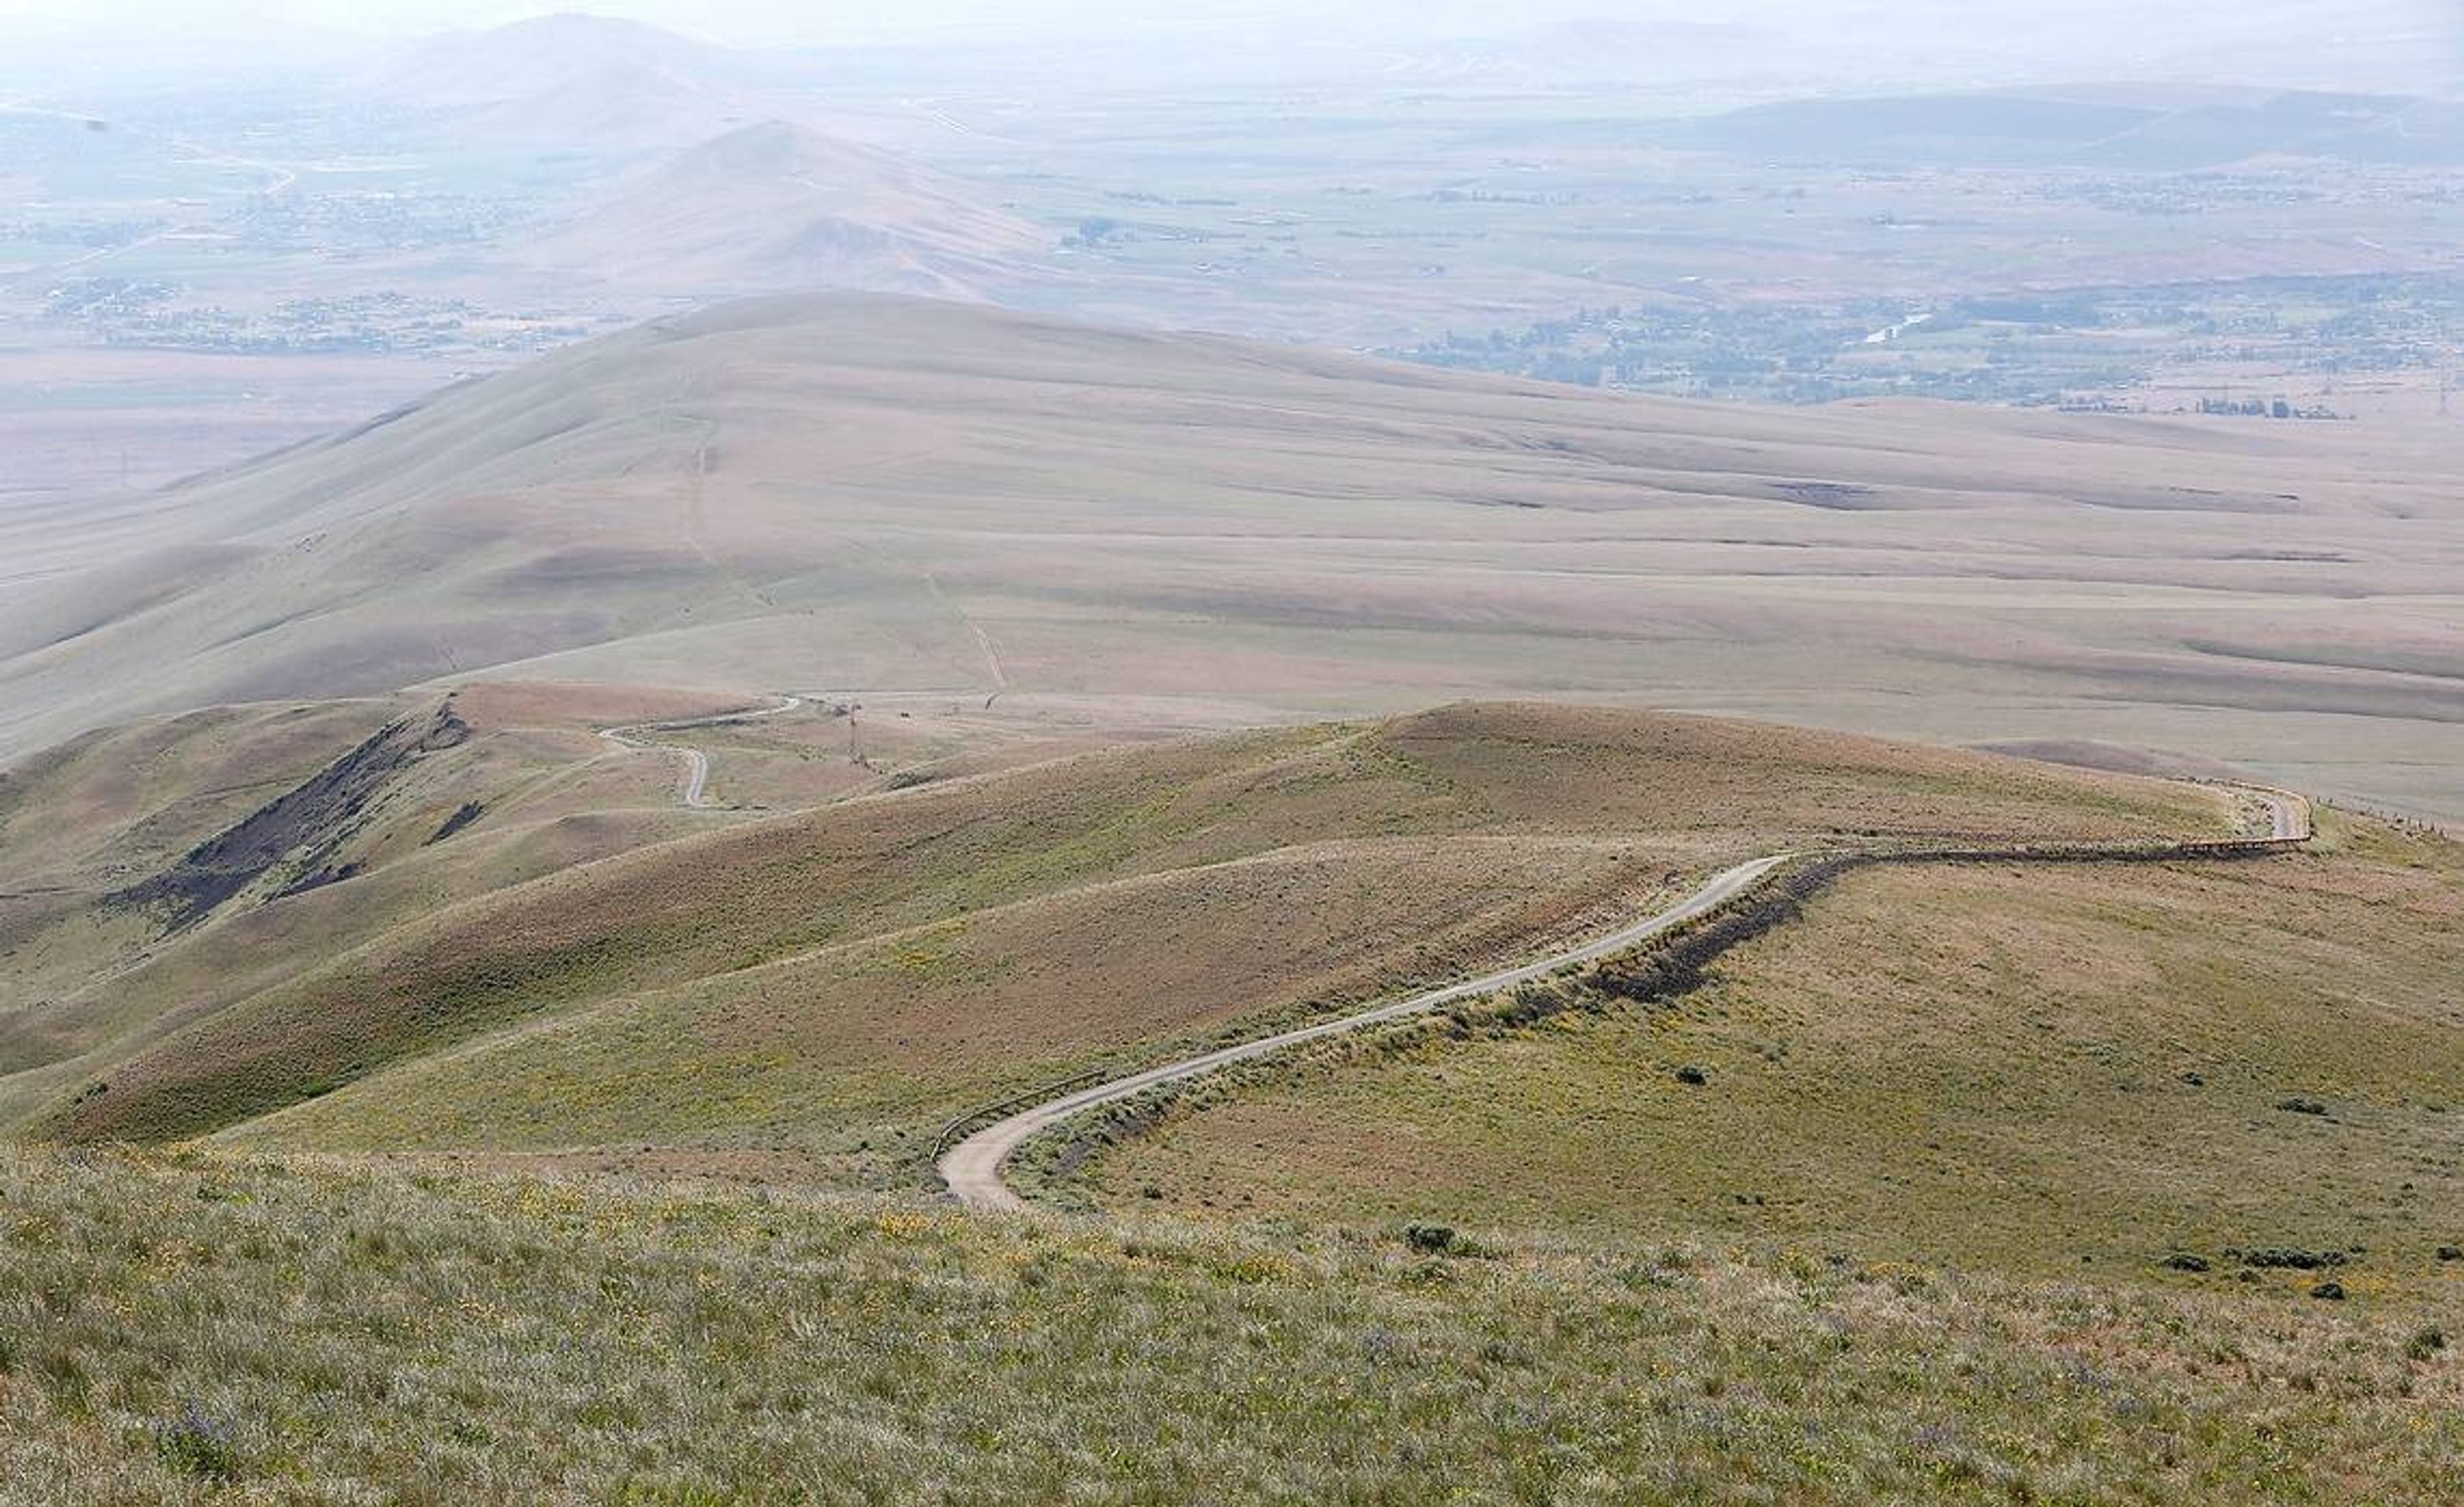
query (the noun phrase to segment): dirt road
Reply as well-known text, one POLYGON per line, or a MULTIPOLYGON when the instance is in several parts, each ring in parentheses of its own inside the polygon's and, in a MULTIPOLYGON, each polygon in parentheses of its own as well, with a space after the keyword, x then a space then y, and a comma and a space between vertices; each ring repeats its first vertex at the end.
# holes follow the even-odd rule
POLYGON ((2305 840, 2313 835, 2309 802, 2303 797, 2262 787, 2250 787, 2251 791, 2270 807, 2272 814, 2272 839, 2281 841, 2305 840))
POLYGON ((599 737, 630 750, 660 750, 679 756, 683 765, 677 785, 680 803, 688 808, 706 809, 715 806, 706 793, 711 770, 707 755, 687 745, 654 742, 648 735, 743 723, 781 715, 803 704, 803 698, 781 695, 775 706, 711 715, 706 717, 600 729, 599 737))
MULTIPOLYGON (((1026 1206, 1002 1181, 1001 1168, 1009 1155, 1025 1141, 1085 1111, 1134 1096, 1150 1088, 1182 1080, 1322 1038, 1433 1009, 1457 1000, 1497 992, 1568 965, 1594 961, 1628 948, 1715 909, 1749 890, 1793 854, 1783 853, 1754 859, 1719 874, 1683 900, 1617 932, 1532 964, 1490 974, 1339 1019, 1214 1051, 1071 1092, 1002 1118, 957 1141, 939 1159, 936 1167, 952 1194, 966 1205, 986 1209, 1019 1209, 1026 1206)), ((2272 842, 2303 842, 2313 835, 2309 804, 2304 797, 2263 787, 2236 786, 2270 808, 2272 842)))
POLYGON ((1525 965, 1502 970, 1335 1020, 1210 1052, 1083 1089, 1008 1116, 957 1142, 939 1161, 938 1169, 953 1195, 970 1206, 991 1209, 1016 1209, 1025 1207, 1001 1180, 1001 1168, 1013 1150, 1026 1140, 1088 1109, 1123 1099, 1154 1087, 1199 1075, 1315 1040, 1434 1009, 1454 1001, 1488 994, 1545 976, 1560 967, 1594 961, 1623 950, 1714 909, 1749 889, 1791 855, 1784 853, 1753 859, 1719 874, 1683 900, 1614 933, 1525 965))

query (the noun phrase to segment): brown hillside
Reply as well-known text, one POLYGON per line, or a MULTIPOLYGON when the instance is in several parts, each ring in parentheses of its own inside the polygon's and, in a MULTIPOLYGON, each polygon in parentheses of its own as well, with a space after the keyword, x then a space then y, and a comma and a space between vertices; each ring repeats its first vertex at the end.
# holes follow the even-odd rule
POLYGON ((884 151, 774 120, 742 127, 685 151, 529 249, 529 259, 638 291, 660 290, 705 296, 837 289, 968 297, 986 277, 1013 275, 1012 260, 1045 250, 1052 237, 993 206, 972 187, 884 151))
POLYGON ((486 30, 443 33, 402 46, 370 72, 365 84, 380 93, 429 104, 472 103, 522 100, 565 87, 580 79, 613 69, 647 68, 687 77, 715 73, 727 64, 728 53, 653 26, 619 18, 578 13, 562 13, 527 18, 486 30))
POLYGON ((529 96, 480 108, 457 124, 457 135, 475 143, 554 144, 603 151, 653 149, 675 150, 762 118, 760 101, 721 85, 649 61, 627 59, 602 63, 529 96))
POLYGON ((1221 340, 1135 333, 946 303, 838 295, 762 300, 655 324, 441 393, 388 421, 188 487, 112 569, 38 585, 0 599, 0 759, 132 717, 233 700, 385 694, 439 677, 659 682, 752 695, 799 689, 971 693, 1102 725, 1236 725, 1485 697, 1624 698, 1952 741, 2061 738, 2222 757, 2296 785, 2432 811, 2464 811, 2452 735, 2464 708, 2452 586, 2464 563, 2455 453, 2411 453, 2358 428, 2278 430, 1897 405, 1783 411, 1621 398, 1221 340))
MULTIPOLYGON (((0 1104, 67 1088, 52 1128, 77 1137, 195 1135, 343 1089, 296 1124, 320 1139, 352 1122, 422 1142, 456 1123, 482 1141, 554 1144, 612 1130, 635 1105, 646 1123, 689 1128, 654 1103, 685 1072, 737 1075, 746 1099, 688 1105, 696 1134, 739 1134, 776 1123, 807 1135, 902 1133, 978 1092, 1107 1053, 1519 955, 1719 861, 1835 834, 2056 833, 2101 837, 2221 829, 2223 802, 2185 787, 1700 719, 1530 707, 1461 707, 1395 721, 1207 739, 1076 758, 736 825, 520 880, 514 857, 550 830, 498 817, 452 842, 320 892, 385 923, 353 933, 302 895, 221 921, 69 1012, 91 1023, 25 1085, 0 1084, 0 1104), (514 1121, 446 1110, 443 1097, 544 1050, 543 1098, 506 1083, 487 1093, 514 1121), (649 1020, 670 1043, 648 1076, 627 1049, 649 1020), (332 940, 302 958, 298 931, 313 923, 332 940), (509 1029, 502 1048, 457 1046, 509 1029), (434 1063, 406 1076, 381 1071, 426 1057, 434 1063), (1199 946, 1209 914, 1227 930, 1199 946), (380 1105, 429 1104, 399 1119, 380 1105)), ((57 1033, 58 1011, 27 1010, 21 1029, 57 1033)))

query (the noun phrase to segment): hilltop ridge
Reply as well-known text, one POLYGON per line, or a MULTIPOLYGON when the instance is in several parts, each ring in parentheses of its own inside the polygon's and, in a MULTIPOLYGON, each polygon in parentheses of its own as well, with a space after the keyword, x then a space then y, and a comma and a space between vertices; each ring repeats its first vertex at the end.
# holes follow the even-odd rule
POLYGON ((671 290, 708 296, 794 290, 847 289, 968 296, 986 278, 1021 276, 1017 259, 1046 248, 1052 237, 984 201, 976 188, 894 154, 772 119, 740 126, 679 153, 527 249, 526 256, 637 290, 671 290))
POLYGON ((649 324, 441 392, 381 422, 201 480, 167 497, 113 567, 48 582, 0 605, 0 758, 138 715, 235 700, 382 693, 476 676, 699 686, 746 696, 804 687, 998 696, 1106 722, 1218 726, 1403 707, 1461 696, 1614 697, 1951 740, 2072 739, 2189 749, 2414 810, 2464 812, 2464 786, 2439 752, 2464 709, 2453 626, 2435 608, 2464 560, 2457 457, 2359 432, 2280 433, 2174 421, 1879 403, 1778 410, 1619 396, 1227 339, 1137 331, 940 301, 845 293, 754 299, 649 324), (2348 764, 2350 718, 2373 720, 2372 765, 2348 764))

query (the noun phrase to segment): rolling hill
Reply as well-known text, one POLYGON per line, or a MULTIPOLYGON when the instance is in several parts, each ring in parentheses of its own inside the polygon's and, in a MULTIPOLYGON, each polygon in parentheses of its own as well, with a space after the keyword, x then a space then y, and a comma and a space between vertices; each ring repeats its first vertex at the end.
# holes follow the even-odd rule
MULTIPOLYGON (((974 774, 922 768, 793 814, 678 811, 642 766, 573 723, 608 692, 546 697, 478 687, 446 700, 184 718, 61 750, 6 786, 0 836, 36 889, 13 899, 5 940, 14 975, 0 1002, 0 1113, 81 1139, 186 1137, 262 1119, 284 1142, 528 1148, 638 1141, 732 1148, 781 1137, 892 1176, 921 1129, 976 1098, 1111 1054, 1518 953, 1756 844, 1786 845, 1814 835, 2066 832, 2090 838, 2221 829, 2227 815, 2212 793, 2145 780, 1701 720, 1515 706, 1167 742, 974 774), (36 859, 59 821, 95 834, 83 854, 36 859), (161 772, 143 797, 111 779, 136 758, 161 772), (233 765, 291 771, 231 792, 233 765), (639 1072, 644 1033, 664 1039, 656 1074, 639 1072), (114 806, 148 841, 94 819, 114 806)), ((810 711, 778 720, 825 733, 837 719, 810 711)))
POLYGON ((893 154, 774 120, 742 127, 689 149, 525 250, 532 260, 632 290, 704 297, 839 289, 976 297, 986 282, 1019 277, 1023 260, 1048 249, 1053 237, 992 205, 979 189, 893 154))
POLYGON ((627 59, 602 63, 568 77, 537 93, 478 107, 455 122, 456 136, 473 143, 564 146, 594 151, 675 151, 760 120, 769 112, 757 97, 649 61, 627 59))
MULTIPOLYGON (((2125 839, 2230 831, 2234 803, 2211 789, 1758 724, 1512 703, 1117 747, 971 773, 935 762, 891 767, 866 790, 793 811, 681 809, 656 759, 591 736, 603 720, 677 718, 692 698, 642 689, 474 684, 449 698, 216 709, 97 735, 14 769, 0 790, 0 858, 31 883, 0 898, 2 1285, 36 1294, 10 1331, 6 1479, 170 1499, 205 1479, 453 1483, 473 1493, 666 1490, 768 1499, 782 1471, 1045 1495, 1088 1445, 1206 1414, 1297 1413, 1234 1452, 1210 1429, 1124 1452, 1125 1490, 1335 1494, 1397 1476, 1336 1447, 1373 1407, 1417 1479, 1509 1483, 1571 1468, 1761 1483, 1803 1500, 2048 1494, 2260 1500, 2329 1485, 2433 1496, 2453 1477, 2452 1237, 2452 980, 2464 878, 2453 843, 2333 815, 2319 853, 2254 861, 1879 870, 1719 963, 1702 989, 1649 1005, 1599 1000, 1524 1023, 1473 1011, 1265 1071, 1045 1174, 1116 1210, 1106 1222, 986 1218, 918 1195, 937 1124, 987 1097, 1318 1015, 1597 931, 1745 851, 2050 837, 2125 839), (1605 1422, 1550 1447, 1472 1401, 1498 1386, 1605 1422), (1614 1427, 1640 1387, 1656 1417, 1719 1403, 1722 1423, 1639 1446, 1614 1427), (333 1398, 419 1375, 384 1431, 333 1398), (1799 1441, 1788 1452, 1734 1443, 1738 1417, 1799 1441), (271 858, 237 887, 185 885, 271 858), (406 1419, 439 1441, 403 1459, 406 1419)), ((792 747, 859 714, 803 706, 758 724, 792 747)))
POLYGON ((891 297, 743 303, 644 327, 168 493, 113 523, 145 549, 0 602, 0 1494, 172 1500, 307 1479, 350 1492, 781 1500, 804 1483, 1051 1496, 1104 1451, 1112 1499, 1535 1493, 1643 1478, 1816 1500, 2436 1496, 2454 1480, 2455 1006, 2464 869, 2448 838, 2335 810, 2301 853, 2145 848, 2254 831, 2250 793, 1772 722, 1568 703, 1590 692, 1995 738, 2113 765, 2216 770, 2218 755, 2439 806, 2453 797, 2455 459, 2380 433, 1870 406, 1788 413, 1651 402, 891 297), (1021 1185, 1106 1223, 984 1217, 931 1193, 939 1144, 985 1105, 1312 1023, 1518 963, 1549 978, 1217 1079, 1024 1148, 1021 1185), (1551 962, 1757 854, 1925 853, 1774 906, 1708 969, 1650 950, 1579 968, 1551 962), (1525 696, 1372 717, 1361 709, 1510 686, 1525 696), (2034 863, 2013 844, 2138 844, 2034 863), (1410 1465, 1358 1451, 1363 1408, 1410 1465))
MULTIPOLYGON (((1577 21, 1430 49, 1339 17, 1305 79, 1383 60, 1386 85, 1221 101, 1111 67, 1170 63, 1165 33, 1117 36, 1016 100, 994 87, 1045 39, 747 59, 632 24, 564 15, 407 50, 343 112, 274 89, 284 131, 175 153, 302 237, 333 178, 371 233, 436 209, 448 283, 509 278, 493 202, 657 164, 532 247, 527 284, 678 313, 161 491, 0 505, 0 1503, 433 1502, 2464 1502, 2464 847, 2436 821, 2464 819, 2464 451, 2439 422, 2125 417, 1880 402, 1787 410, 1651 400, 998 307, 1125 298, 1184 254, 1213 305, 1299 313, 1375 295, 1363 270, 1485 224, 1480 280, 1412 277, 1432 307, 1491 311, 1630 276, 1518 236, 1568 210, 1622 248, 1683 225, 1685 256, 1771 255, 1640 157, 1599 158, 1590 190, 1438 197, 1300 180, 1428 150, 1520 175, 1541 94, 1623 151, 1673 77, 1840 60, 1725 21, 1577 21), (1140 226, 1059 246, 967 181, 766 118, 765 77, 799 117, 826 56, 850 130, 913 128, 1044 188, 1055 222, 1136 202, 1140 226), (1309 239, 1358 236, 1369 259, 1315 260, 1309 239)), ((1687 126, 1758 159, 2083 162, 2083 183, 2257 151, 2446 162, 2453 112, 2410 100, 2134 85, 1790 106, 1687 126)), ((1947 0, 1933 71, 1981 77, 2124 13, 2120 0, 1960 33, 1947 0)), ((1910 183, 2009 199, 2054 239, 2036 177, 1888 169, 1760 209, 1811 225, 1910 183)), ((160 353, 120 345, 77 392, 21 384, 17 430, 74 450, 160 353)), ((243 245, 164 235, 107 267, 235 265, 243 245)), ((2145 77, 2207 22, 2136 17, 2145 77)), ((1923 19, 1830 23, 1877 54, 1923 19)), ((2335 22, 2384 49, 2394 0, 2335 22)))
POLYGON ((1443 1222, 1635 1239, 1680 1227, 1815 1251, 1888 1252, 1931 1264, 2121 1282, 2193 1282, 2167 1258, 2186 1252, 2223 1280, 2267 1281, 2294 1299, 2319 1279, 2299 1267, 2242 1266, 2243 1252, 2327 1252, 2352 1293, 2451 1293, 2453 1268, 2436 1254, 2464 1225, 2464 1183, 2444 1174, 2458 1139, 2450 1086, 2464 1079, 2464 1018, 2449 981, 2464 959, 2464 848, 2330 817, 2319 853, 2247 866, 1916 868, 1859 875, 1810 902, 1799 920, 1718 963, 1706 986, 1671 1008, 1623 1005, 1505 1039, 1423 1040, 1252 1080, 1213 1105, 1097 1156, 1081 1170, 1105 1207, 1233 1207, 1261 1215, 1443 1222))
POLYGON ((570 89, 593 78, 607 78, 631 69, 708 82, 731 71, 726 51, 650 25, 616 17, 568 12, 522 19, 486 30, 451 32, 423 38, 396 50, 369 71, 365 85, 381 93, 429 106, 475 105, 526 100, 570 89))
POLYGON ((137 717, 242 700, 376 695, 486 677, 704 687, 715 702, 781 690, 948 693, 1104 726, 1227 726, 1499 696, 1611 697, 1949 741, 2088 740, 2237 761, 2295 785, 2437 814, 2464 812, 2451 739, 2464 709, 2453 587, 2464 554, 2455 450, 2396 432, 2001 412, 1907 403, 1781 411, 1629 398, 1203 337, 1140 333, 942 302, 837 295, 759 300, 659 322, 440 393, 385 420, 184 486, 140 516, 109 566, 37 583, 0 601, 0 758, 137 717))

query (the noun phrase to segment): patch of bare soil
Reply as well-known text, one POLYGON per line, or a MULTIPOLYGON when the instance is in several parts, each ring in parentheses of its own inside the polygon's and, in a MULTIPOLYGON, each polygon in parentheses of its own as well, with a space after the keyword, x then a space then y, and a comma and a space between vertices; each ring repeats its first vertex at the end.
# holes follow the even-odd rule
POLYGON ((165 908, 170 930, 182 930, 197 922, 282 863, 293 863, 298 875, 281 893, 294 894, 351 876, 356 866, 332 861, 373 799, 396 774, 424 754, 456 746, 468 739, 471 729, 449 702, 424 720, 393 721, 298 786, 196 846, 163 872, 107 897, 114 905, 165 908))

